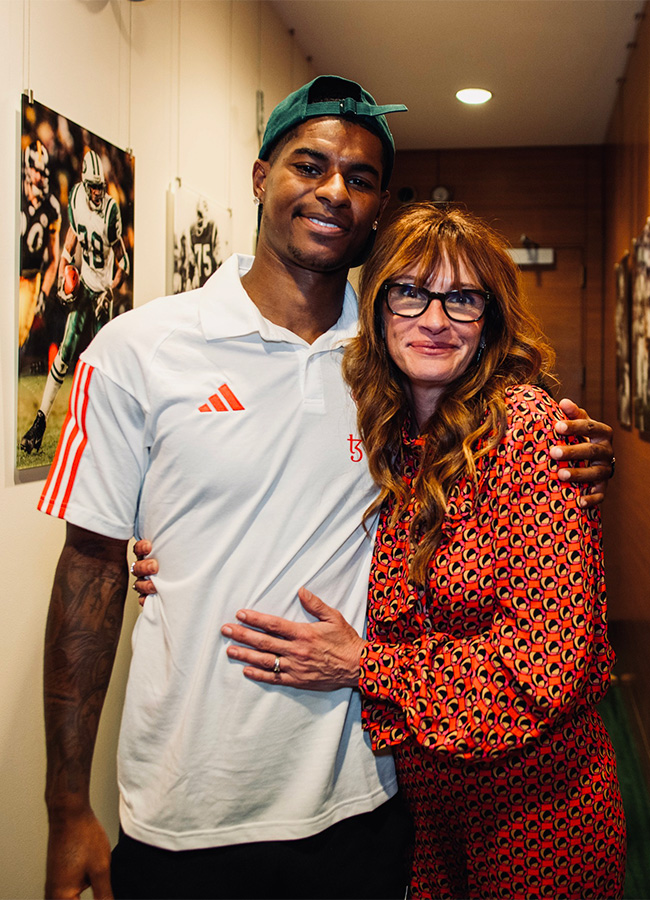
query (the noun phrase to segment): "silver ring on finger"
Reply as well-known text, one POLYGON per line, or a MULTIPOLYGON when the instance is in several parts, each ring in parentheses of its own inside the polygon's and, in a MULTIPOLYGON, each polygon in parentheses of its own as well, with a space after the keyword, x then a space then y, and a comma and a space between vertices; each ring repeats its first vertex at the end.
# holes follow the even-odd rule
POLYGON ((135 562, 132 562, 130 566, 130 572, 132 576, 137 577, 135 571, 134 572, 135 562))
POLYGON ((276 655, 273 667, 273 673, 278 676, 281 672, 281 666, 280 668, 281 659, 278 655, 277 657, 276 655))

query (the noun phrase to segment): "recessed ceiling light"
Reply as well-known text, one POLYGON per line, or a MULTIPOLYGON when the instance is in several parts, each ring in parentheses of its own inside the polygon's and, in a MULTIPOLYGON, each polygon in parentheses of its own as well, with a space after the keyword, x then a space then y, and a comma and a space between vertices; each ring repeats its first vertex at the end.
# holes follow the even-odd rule
POLYGON ((492 94, 490 91, 483 89, 467 88, 469 89, 463 89, 456 92, 456 98, 460 101, 466 104, 476 105, 485 103, 492 98, 492 94))

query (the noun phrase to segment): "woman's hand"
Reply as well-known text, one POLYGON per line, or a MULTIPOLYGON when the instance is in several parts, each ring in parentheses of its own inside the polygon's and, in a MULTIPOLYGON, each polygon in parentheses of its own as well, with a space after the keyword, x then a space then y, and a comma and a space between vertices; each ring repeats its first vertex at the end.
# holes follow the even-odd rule
POLYGON ((131 574, 135 576, 136 580, 133 585, 133 589, 139 594, 139 604, 143 607, 147 596, 156 592, 156 586, 150 577, 158 573, 159 569, 157 560, 154 558, 145 558, 152 552, 152 546, 150 542, 146 540, 139 540, 134 545, 133 550, 137 558, 135 562, 131 565, 131 574))
POLYGON ((227 651, 228 656, 245 664, 242 674, 254 681, 318 691, 327 691, 358 685, 361 653, 366 643, 340 613, 303 587, 298 593, 303 609, 319 620, 311 623, 299 623, 251 610, 242 610, 237 613, 238 623, 225 624, 221 630, 223 635, 238 642, 229 646, 227 651))
POLYGON ((557 423, 555 431, 562 436, 570 435, 587 438, 586 442, 578 444, 558 445, 551 448, 550 453, 553 459, 569 463, 573 461, 586 461, 588 465, 581 467, 563 467, 558 469, 558 477, 563 481, 570 481, 589 485, 588 491, 579 498, 580 506, 584 508, 594 507, 604 500, 608 479, 612 477, 614 460, 612 442, 612 430, 608 425, 592 420, 584 410, 568 399, 562 399, 559 405, 568 419, 557 423))

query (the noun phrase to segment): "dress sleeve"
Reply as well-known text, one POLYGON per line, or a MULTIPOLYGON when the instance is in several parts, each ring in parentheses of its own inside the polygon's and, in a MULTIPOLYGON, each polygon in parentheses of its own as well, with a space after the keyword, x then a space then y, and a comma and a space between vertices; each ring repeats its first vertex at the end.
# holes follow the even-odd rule
POLYGON ((604 587, 599 513, 578 508, 579 488, 559 482, 547 450, 558 441, 553 429, 559 416, 550 405, 532 401, 517 406, 483 485, 491 515, 482 531, 489 536, 479 560, 484 588, 483 608, 491 609, 490 620, 460 636, 433 630, 426 622, 435 622, 437 572, 435 556, 430 571, 430 588, 420 634, 402 642, 369 642, 361 659, 360 689, 373 703, 391 711, 398 727, 384 730, 385 743, 396 743, 411 734, 424 746, 465 759, 498 756, 534 738, 579 703, 594 702, 604 693, 613 659, 606 636, 604 587))

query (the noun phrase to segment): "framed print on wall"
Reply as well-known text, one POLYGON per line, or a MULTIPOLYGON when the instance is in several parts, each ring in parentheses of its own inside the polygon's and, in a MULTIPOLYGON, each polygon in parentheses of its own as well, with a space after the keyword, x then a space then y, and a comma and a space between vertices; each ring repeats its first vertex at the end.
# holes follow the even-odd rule
POLYGON ((639 238, 634 242, 633 259, 632 322, 633 393, 633 409, 634 421, 644 437, 650 438, 650 220, 648 220, 639 238))
POLYGON ((631 307, 629 267, 627 253, 615 267, 616 287, 615 327, 616 343, 616 374, 617 396, 617 410, 619 422, 624 426, 631 427, 632 423, 632 399, 631 356, 630 352, 631 338, 630 331, 631 307))
POLYGON ((93 337, 110 319, 133 307, 133 259, 134 157, 50 108, 22 96, 20 158, 20 266, 18 292, 18 367, 16 468, 21 469, 45 466, 52 462, 67 409, 73 371, 79 356, 93 337))
POLYGON ((179 185, 170 190, 168 196, 168 237, 167 292, 173 294, 201 287, 231 253, 232 235, 232 224, 231 211, 202 194, 179 185))

